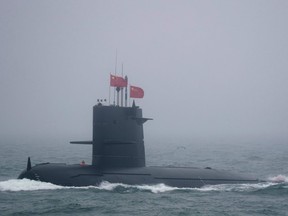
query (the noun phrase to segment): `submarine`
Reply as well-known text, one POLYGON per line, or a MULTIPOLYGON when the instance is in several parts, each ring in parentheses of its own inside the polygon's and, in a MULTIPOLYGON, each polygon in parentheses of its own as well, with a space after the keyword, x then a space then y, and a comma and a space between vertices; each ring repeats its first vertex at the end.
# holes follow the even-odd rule
MULTIPOLYGON (((260 183, 258 179, 208 167, 204 168, 190 167, 173 167, 169 166, 165 167, 149 166, 146 167, 143 124, 152 119, 143 117, 141 108, 135 105, 134 99, 132 106, 127 106, 127 77, 124 78, 110 75, 110 86, 115 87, 117 94, 117 103, 105 105, 99 99, 97 104, 93 108, 93 133, 91 141, 72 141, 71 144, 84 144, 92 145, 92 164, 90 165, 84 163, 76 164, 52 163, 42 163, 32 166, 30 157, 28 157, 27 166, 25 170, 19 175, 18 179, 28 179, 51 183, 63 186, 98 186, 101 182, 120 183, 131 185, 153 185, 162 183, 168 186, 183 188, 183 187, 196 188, 202 187, 206 185, 229 184, 260 183), (123 88, 125 91, 125 105, 123 105, 123 88), (121 94, 121 105, 119 102, 119 91, 121 94)), ((142 98, 145 94, 141 88, 130 86, 130 98, 142 98)))

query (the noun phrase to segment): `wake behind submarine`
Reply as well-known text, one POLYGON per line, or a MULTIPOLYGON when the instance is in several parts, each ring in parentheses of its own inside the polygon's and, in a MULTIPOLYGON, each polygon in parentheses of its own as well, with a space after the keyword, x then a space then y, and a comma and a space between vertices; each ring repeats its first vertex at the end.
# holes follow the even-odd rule
MULTIPOLYGON (((134 101, 131 107, 127 106, 127 86, 128 80, 127 76, 123 78, 119 76, 110 75, 110 86, 115 88, 117 95, 117 103, 112 105, 103 105, 100 100, 93 108, 93 137, 92 141, 75 141, 69 143, 76 144, 90 144, 93 146, 92 155, 92 165, 81 164, 69 165, 61 163, 44 163, 38 164, 32 167, 30 159, 28 157, 27 168, 19 175, 18 179, 24 178, 66 186, 82 186, 99 185, 102 181, 107 181, 111 183, 120 183, 132 185, 152 185, 162 183, 169 186, 176 187, 185 187, 198 188, 206 185, 225 184, 254 183, 259 183, 257 179, 235 174, 225 171, 213 169, 209 167, 203 168, 185 167, 146 167, 144 142, 143 125, 146 121, 151 119, 142 117, 142 109, 135 105, 134 101), (123 91, 125 94, 125 103, 123 106, 123 91), (118 100, 121 93, 121 102, 118 100)), ((134 86, 130 86, 130 98, 143 98, 144 92, 141 88, 134 86)))

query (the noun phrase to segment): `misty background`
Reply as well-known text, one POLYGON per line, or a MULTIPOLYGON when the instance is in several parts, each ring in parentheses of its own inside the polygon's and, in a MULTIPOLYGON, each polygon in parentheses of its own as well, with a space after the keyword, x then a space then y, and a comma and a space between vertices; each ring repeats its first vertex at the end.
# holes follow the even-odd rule
POLYGON ((130 84, 143 88, 145 92, 144 99, 137 99, 135 103, 143 108, 144 117, 150 117, 155 120, 145 123, 145 140, 155 136, 160 139, 179 138, 189 139, 197 141, 208 140, 212 143, 227 140, 262 141, 287 143, 288 139, 288 23, 288 0, 250 0, 192 1, 152 0, 138 1, 128 0, 76 1, 0 0, 0 140, 14 140, 23 142, 59 139, 67 143, 71 140, 92 140, 92 106, 96 104, 98 98, 109 98, 109 73, 115 73, 116 49, 118 54, 117 61, 117 75, 121 74, 122 63, 130 84))

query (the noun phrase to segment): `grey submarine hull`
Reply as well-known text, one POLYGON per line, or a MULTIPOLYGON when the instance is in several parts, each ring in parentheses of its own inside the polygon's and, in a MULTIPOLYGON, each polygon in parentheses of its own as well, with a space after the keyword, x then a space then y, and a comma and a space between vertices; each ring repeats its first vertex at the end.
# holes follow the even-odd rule
POLYGON ((226 171, 216 170, 209 168, 203 168, 205 169, 191 167, 187 168, 179 167, 151 167, 111 169, 100 170, 90 165, 71 165, 51 163, 46 163, 37 165, 28 170, 23 171, 18 178, 22 179, 25 178, 45 182, 49 182, 57 185, 68 186, 89 186, 91 185, 98 186, 101 182, 106 181, 112 183, 121 183, 131 185, 153 185, 162 183, 169 186, 182 188, 185 187, 198 188, 206 185, 225 184, 259 183, 259 180, 248 177, 241 176, 230 173, 226 171))
POLYGON ((205 185, 225 184, 246 183, 258 183, 258 180, 224 171, 208 168, 158 167, 146 167, 145 154, 143 125, 146 121, 151 119, 142 117, 142 110, 133 103, 132 107, 108 106, 103 106, 100 102, 93 107, 93 134, 92 141, 75 141, 70 143, 75 144, 92 144, 92 165, 71 165, 52 163, 45 163, 31 166, 30 158, 28 159, 27 168, 17 177, 21 179, 25 178, 39 181, 48 182, 58 185, 69 186, 80 186, 99 185, 102 181, 107 181, 111 183, 120 183, 132 185, 147 185, 163 183, 170 186, 177 187, 201 187, 205 185))

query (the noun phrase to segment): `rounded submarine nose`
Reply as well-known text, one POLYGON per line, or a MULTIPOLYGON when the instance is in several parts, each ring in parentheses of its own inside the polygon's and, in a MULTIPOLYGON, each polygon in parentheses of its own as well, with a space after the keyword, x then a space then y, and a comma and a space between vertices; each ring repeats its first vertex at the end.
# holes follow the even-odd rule
POLYGON ((18 177, 18 179, 22 179, 25 178, 27 171, 25 170, 23 171, 22 171, 18 177))
POLYGON ((25 179, 23 178, 27 179, 34 180, 39 180, 39 177, 38 179, 35 173, 30 171, 25 170, 23 171, 22 172, 18 177, 18 179, 25 179))

